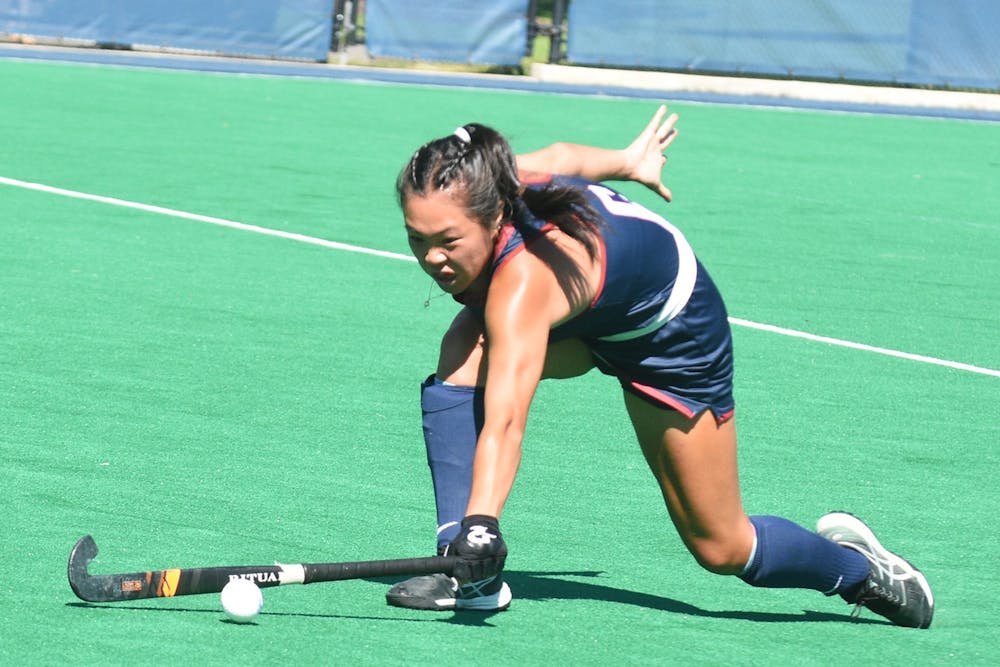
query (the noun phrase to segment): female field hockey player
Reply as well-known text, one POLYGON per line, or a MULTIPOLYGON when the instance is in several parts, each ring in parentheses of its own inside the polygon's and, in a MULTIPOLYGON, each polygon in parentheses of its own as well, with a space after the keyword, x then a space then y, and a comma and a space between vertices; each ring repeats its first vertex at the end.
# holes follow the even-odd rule
POLYGON ((599 182, 635 179, 670 200, 661 178, 665 150, 674 139, 676 118, 661 107, 633 144, 620 151, 560 143, 516 159, 502 134, 475 122, 420 147, 398 176, 397 191, 411 250, 424 271, 463 306, 442 340, 437 371, 422 384, 423 429, 437 505, 439 549, 459 558, 454 578, 434 574, 397 583, 387 594, 389 604, 420 609, 505 610, 513 597, 501 574, 507 552, 498 521, 517 472, 528 411, 539 379, 575 377, 595 368, 619 379, 635 434, 683 543, 702 567, 716 574, 735 575, 752 586, 808 588, 866 607, 900 625, 927 628, 933 616, 933 598, 925 577, 905 560, 885 549, 862 521, 842 511, 823 516, 815 533, 777 516, 747 516, 742 505, 738 481, 731 336, 723 299, 681 232, 663 218, 599 182))

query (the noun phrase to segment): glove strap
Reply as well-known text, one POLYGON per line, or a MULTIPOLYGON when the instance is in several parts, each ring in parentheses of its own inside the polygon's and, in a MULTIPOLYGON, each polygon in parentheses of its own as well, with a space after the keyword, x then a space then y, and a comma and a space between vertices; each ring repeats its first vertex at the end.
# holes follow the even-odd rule
POLYGON ((463 529, 471 526, 480 525, 497 532, 499 531, 498 519, 495 517, 487 515, 470 515, 463 518, 461 525, 463 529))

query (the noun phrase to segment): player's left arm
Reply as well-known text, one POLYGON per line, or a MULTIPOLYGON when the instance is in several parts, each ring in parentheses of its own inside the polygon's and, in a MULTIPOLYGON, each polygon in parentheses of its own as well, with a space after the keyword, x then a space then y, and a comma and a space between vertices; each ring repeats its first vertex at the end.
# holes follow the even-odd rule
POLYGON ((672 200, 672 192, 662 183, 662 169, 666 162, 665 152, 677 136, 677 114, 667 115, 667 106, 661 105, 647 125, 629 145, 622 149, 609 149, 564 142, 558 142, 536 151, 516 156, 518 169, 525 172, 538 172, 582 177, 592 181, 629 180, 641 183, 661 196, 668 202, 672 200))

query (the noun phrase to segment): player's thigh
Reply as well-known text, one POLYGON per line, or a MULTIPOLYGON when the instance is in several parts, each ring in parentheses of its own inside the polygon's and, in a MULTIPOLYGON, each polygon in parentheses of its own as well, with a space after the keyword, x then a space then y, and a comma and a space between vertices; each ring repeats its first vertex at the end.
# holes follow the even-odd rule
MULTIPOLYGON (((485 382, 487 367, 487 344, 483 323, 477 316, 467 309, 462 309, 456 316, 442 339, 436 376, 445 381, 464 386, 482 386, 485 382)), ((550 344, 547 349, 543 378, 567 378, 579 376, 594 368, 593 358, 588 347, 578 339, 570 339, 550 344)))
POLYGON ((735 573, 745 564, 752 548, 754 531, 743 509, 739 486, 734 419, 718 425, 713 414, 706 411, 692 420, 673 410, 655 406, 626 391, 625 402, 644 456, 659 485, 674 524, 687 547, 703 566, 719 573, 735 573))

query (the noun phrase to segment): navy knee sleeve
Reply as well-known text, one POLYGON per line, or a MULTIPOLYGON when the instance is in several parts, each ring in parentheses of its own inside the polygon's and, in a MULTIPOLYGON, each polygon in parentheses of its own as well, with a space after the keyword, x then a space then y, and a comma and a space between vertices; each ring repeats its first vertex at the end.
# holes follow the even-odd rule
POLYGON ((832 595, 855 587, 867 577, 869 570, 869 563, 861 554, 837 544, 788 520, 773 516, 751 516, 750 520, 756 531, 757 540, 755 553, 745 572, 739 576, 748 584, 760 587, 787 588, 806 588, 820 591, 827 595, 832 595))
POLYGON ((424 439, 434 488, 438 524, 437 543, 440 548, 450 543, 458 534, 471 491, 472 469, 478 437, 483 425, 483 388, 457 386, 444 384, 432 375, 421 386, 421 402, 424 439))

